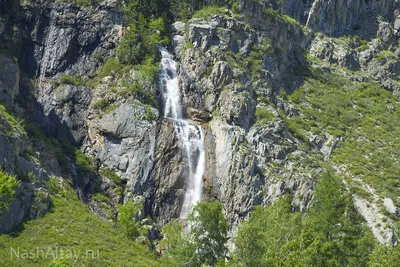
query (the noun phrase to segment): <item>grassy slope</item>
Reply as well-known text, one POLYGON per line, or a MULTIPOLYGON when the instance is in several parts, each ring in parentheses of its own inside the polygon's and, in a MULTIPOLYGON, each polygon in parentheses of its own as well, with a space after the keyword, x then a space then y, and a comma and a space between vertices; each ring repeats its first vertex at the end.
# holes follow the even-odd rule
POLYGON ((156 258, 147 248, 128 239, 121 234, 111 225, 89 211, 87 207, 79 201, 71 188, 67 185, 62 189, 52 186, 52 196, 53 206, 52 211, 42 218, 24 223, 24 229, 18 237, 10 237, 6 235, 0 235, 0 266, 47 266, 53 261, 52 257, 47 258, 29 259, 11 259, 10 247, 21 250, 31 250, 37 247, 46 251, 49 247, 67 250, 73 250, 85 254, 87 249, 95 251, 95 255, 99 249, 99 258, 93 259, 90 253, 88 258, 81 257, 77 262, 72 259, 68 259, 68 265, 75 266, 165 266, 168 264, 159 262, 156 258))
POLYGON ((322 135, 328 133, 334 136, 345 138, 338 145, 333 154, 332 160, 335 165, 343 166, 348 174, 348 179, 359 178, 377 190, 378 194, 391 197, 395 202, 400 192, 400 183, 397 176, 400 171, 398 163, 400 156, 400 126, 398 122, 400 118, 400 103, 396 102, 394 96, 374 82, 352 82, 350 77, 362 76, 362 73, 353 72, 343 69, 330 73, 317 68, 311 68, 311 73, 305 77, 305 81, 302 87, 294 92, 289 98, 301 112, 302 116, 288 118, 289 128, 300 136, 309 133, 322 135))

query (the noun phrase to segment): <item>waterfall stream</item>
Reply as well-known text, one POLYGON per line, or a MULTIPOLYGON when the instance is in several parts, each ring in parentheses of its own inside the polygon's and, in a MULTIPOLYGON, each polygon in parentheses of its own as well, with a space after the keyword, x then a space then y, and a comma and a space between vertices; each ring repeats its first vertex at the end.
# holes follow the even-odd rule
POLYGON ((180 218, 185 219, 192 209, 195 204, 201 200, 202 192, 202 177, 204 172, 205 166, 204 137, 201 127, 185 119, 183 115, 183 108, 181 102, 180 90, 179 86, 177 70, 177 64, 174 60, 172 55, 164 47, 158 47, 162 55, 161 63, 160 84, 162 91, 164 103, 164 117, 170 119, 173 123, 177 134, 185 153, 188 170, 188 175, 186 179, 186 190, 183 205, 181 211, 180 218))

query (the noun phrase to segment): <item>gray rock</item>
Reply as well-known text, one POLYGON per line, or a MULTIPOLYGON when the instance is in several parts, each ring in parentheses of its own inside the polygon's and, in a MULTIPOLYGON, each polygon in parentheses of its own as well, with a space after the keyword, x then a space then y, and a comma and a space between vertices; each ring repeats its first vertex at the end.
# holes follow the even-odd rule
POLYGON ((9 109, 13 107, 15 98, 19 91, 20 84, 20 72, 18 67, 11 59, 4 56, 0 54, 0 66, 2 66, 0 69, 0 101, 9 109))

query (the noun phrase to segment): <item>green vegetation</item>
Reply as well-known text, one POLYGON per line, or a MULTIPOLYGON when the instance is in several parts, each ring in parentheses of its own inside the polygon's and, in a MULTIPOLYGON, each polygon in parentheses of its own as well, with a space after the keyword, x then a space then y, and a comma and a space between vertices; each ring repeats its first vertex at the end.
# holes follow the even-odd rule
POLYGON ((305 217, 299 212, 291 212, 290 197, 286 196, 268 208, 256 208, 249 219, 240 226, 235 242, 237 249, 233 260, 240 266, 365 266, 369 259, 368 257, 374 246, 372 235, 367 229, 354 207, 349 193, 345 191, 340 180, 326 172, 320 179, 316 189, 313 204, 305 217))
POLYGON ((357 49, 357 51, 361 52, 366 50, 370 48, 369 47, 367 40, 360 40, 360 45, 357 49))
POLYGON ((115 103, 110 103, 106 98, 105 100, 104 98, 97 101, 93 104, 93 107, 99 110, 104 113, 109 113, 113 111, 117 108, 118 108, 119 104, 115 103))
POLYGON ((256 124, 259 125, 263 125, 269 121, 273 120, 275 117, 270 111, 264 108, 257 108, 256 111, 255 116, 256 120, 256 124))
POLYGON ((194 0, 189 1, 181 0, 170 0, 170 9, 173 16, 176 20, 187 20, 193 17, 206 18, 214 14, 221 14, 227 7, 230 8, 233 6, 237 6, 237 1, 233 0, 226 1, 222 0, 210 0, 212 1, 194 0))
POLYGON ((109 179, 115 183, 116 185, 120 184, 120 177, 114 172, 110 169, 106 168, 102 167, 104 168, 100 168, 99 173, 100 175, 105 177, 109 179))
POLYGON ((388 247, 388 246, 381 245, 376 247, 370 257, 370 261, 369 261, 367 266, 370 267, 391 267, 400 266, 400 245, 395 248, 388 247))
POLYGON ((28 172, 30 173, 25 174, 27 173, 18 173, 17 177, 18 179, 18 180, 26 182, 33 182, 37 180, 36 175, 32 172, 28 172))
POLYGON ((374 58, 380 62, 392 59, 398 59, 397 55, 391 51, 387 50, 381 50, 379 54, 375 54, 374 57, 374 58))
POLYGON ((119 213, 119 218, 117 223, 117 227, 121 230, 122 233, 130 239, 134 240, 141 235, 141 224, 139 220, 139 213, 143 208, 143 202, 134 202, 130 199, 127 204, 123 205, 119 205, 118 209, 119 213))
POLYGON ((151 64, 149 61, 144 64, 135 66, 135 78, 133 84, 126 82, 124 83, 122 88, 120 92, 123 96, 132 96, 136 99, 140 101, 141 103, 150 105, 156 108, 158 107, 158 103, 153 92, 150 89, 156 78, 157 77, 158 69, 157 65, 151 64))
POLYGON ((14 198, 15 192, 19 185, 19 183, 14 176, 12 176, 0 170, 0 213, 1 213, 9 208, 8 207, 14 198))
POLYGON ((270 8, 265 8, 264 11, 265 14, 273 18, 275 18, 283 21, 287 23, 294 24, 301 26, 301 24, 293 18, 285 14, 282 14, 277 11, 277 10, 270 8))
POLYGON ((62 75, 58 82, 58 85, 63 85, 67 84, 77 86, 83 85, 84 83, 80 75, 68 76, 70 75, 62 75))
POLYGON ((85 172, 95 172, 95 168, 94 168, 92 160, 86 155, 81 151, 79 149, 75 149, 74 153, 72 156, 73 159, 77 167, 81 170, 85 172))
POLYGON ((192 17, 195 18, 208 18, 216 14, 224 14, 224 12, 226 9, 226 7, 214 5, 212 6, 205 6, 194 13, 192 17))
POLYGON ((344 141, 340 142, 333 155, 334 163, 345 165, 350 174, 361 178, 380 192, 395 199, 400 192, 400 185, 396 175, 400 172, 397 160, 400 156, 398 144, 400 141, 400 126, 396 123, 400 118, 400 106, 391 93, 382 88, 378 84, 371 82, 357 83, 334 72, 330 73, 314 67, 306 77, 302 88, 298 89, 289 97, 294 103, 296 108, 301 110, 302 115, 286 118, 290 129, 307 140, 307 131, 323 135, 327 133, 337 137, 345 137, 344 141))
POLYGON ((0 130, 8 136, 25 135, 27 135, 23 125, 23 120, 7 112, 6 108, 1 103, 0 105, 0 116, 5 120, 6 124, 0 123, 0 130))
POLYGON ((164 257, 171 259, 178 266, 215 266, 219 261, 223 261, 226 255, 226 249, 225 244, 227 240, 228 226, 228 222, 222 213, 222 204, 214 201, 210 202, 202 202, 197 204, 188 218, 190 227, 190 232, 186 238, 182 235, 183 225, 177 220, 172 221, 164 227, 163 232, 164 238, 161 242, 162 248, 166 250, 164 257))
POLYGON ((163 262, 157 261, 155 256, 145 247, 132 241, 127 238, 117 229, 91 212, 83 203, 79 201, 75 193, 70 186, 61 181, 63 179, 51 178, 49 188, 53 205, 51 212, 47 214, 42 218, 24 223, 24 229, 18 236, 14 237, 6 235, 0 235, 0 266, 50 266, 60 266, 54 264, 61 262, 68 263, 61 266, 168 266, 169 262, 163 262), (81 253, 76 262, 66 254, 64 258, 53 258, 52 256, 44 257, 39 252, 38 257, 25 258, 21 257, 18 259, 10 257, 10 248, 25 250, 29 251, 39 249, 46 251, 49 249, 61 251, 70 250, 81 253))
POLYGON ((56 0, 56 2, 65 3, 69 3, 74 4, 79 6, 83 6, 90 7, 102 1, 100 0, 56 0))

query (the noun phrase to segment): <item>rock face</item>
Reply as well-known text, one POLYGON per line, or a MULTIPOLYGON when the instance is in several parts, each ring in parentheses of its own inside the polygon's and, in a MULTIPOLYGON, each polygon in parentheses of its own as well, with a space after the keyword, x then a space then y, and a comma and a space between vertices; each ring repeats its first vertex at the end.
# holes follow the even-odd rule
POLYGON ((2 67, 0 71, 0 99, 3 104, 8 108, 13 107, 16 95, 18 94, 19 90, 20 74, 18 66, 10 59, 0 55, 0 64, 2 67))
MULTIPOLYGON (((205 133, 206 169, 204 176, 204 199, 216 198, 224 204, 224 211, 232 226, 232 235, 240 221, 246 218, 255 205, 270 205, 282 194, 291 193, 293 210, 305 211, 312 200, 314 183, 323 170, 322 166, 312 166, 314 157, 328 163, 335 148, 342 140, 325 133, 300 136, 293 131, 285 118, 300 115, 285 95, 302 86, 304 82, 298 72, 308 72, 306 54, 339 67, 364 72, 400 98, 399 77, 400 71, 398 39, 400 32, 399 1, 372 1, 344 0, 336 1, 304 0, 261 1, 241 0, 237 8, 242 14, 241 17, 229 10, 204 18, 197 18, 171 25, 171 48, 179 64, 179 83, 186 117, 201 126, 205 133), (356 38, 333 38, 348 33, 360 35, 366 41, 356 38), (296 18, 301 24, 284 15, 296 18)), ((179 216, 185 191, 186 167, 183 152, 172 123, 160 113, 162 103, 157 83, 145 88, 157 97, 158 103, 144 104, 130 94, 115 93, 122 88, 119 76, 112 72, 94 85, 90 83, 91 75, 101 67, 105 58, 114 56, 116 44, 123 34, 122 15, 115 7, 116 1, 105 1, 94 10, 48 0, 27 3, 18 8, 8 0, 0 0, 0 15, 8 14, 0 23, 0 47, 14 45, 11 51, 17 56, 23 73, 35 82, 32 86, 20 81, 20 68, 8 57, 0 55, 0 99, 8 109, 22 114, 23 110, 14 101, 19 92, 23 97, 35 99, 33 105, 26 107, 26 117, 50 137, 73 143, 93 159, 100 175, 74 175, 90 208, 105 218, 109 215, 90 197, 96 187, 110 198, 111 217, 115 219, 116 205, 138 198, 144 200, 144 212, 162 225, 179 216), (118 175, 116 181, 100 173, 105 168, 118 175), (19 26, 16 32, 11 31, 14 24, 19 26), (12 17, 10 8, 18 9, 12 17)), ((24 181, 17 193, 18 197, 0 224, 0 232, 11 232, 23 219, 43 216, 50 204, 45 184, 49 176, 60 174, 62 169, 54 155, 45 145, 36 147, 35 161, 23 156, 33 146, 24 134, 9 135, 7 130, 12 126, 0 115, 0 167, 12 174, 33 172, 37 182, 24 181)), ((135 69, 122 78, 135 81, 135 69)), ((360 76, 353 78, 360 82, 367 78, 360 76)), ((393 205, 386 201, 393 212, 393 205)))
POLYGON ((347 0, 328 1, 318 0, 285 0, 280 2, 280 8, 282 12, 287 14, 316 31, 319 31, 331 36, 338 36, 348 34, 356 34, 364 38, 374 38, 379 28, 380 20, 389 21, 390 27, 394 28, 398 33, 398 18, 400 5, 398 1, 389 0, 381 1, 347 0))
MULTIPOLYGON (((2 100, 0 106, 0 169, 3 171, 12 175, 18 175, 19 178, 24 177, 20 184, 16 192, 14 201, 10 205, 9 210, 0 214, 0 233, 6 233, 15 229, 26 218, 34 219, 43 216, 50 209, 50 199, 45 184, 48 179, 48 174, 40 163, 26 159, 33 147, 27 137, 23 128, 9 113, 14 107, 14 100, 18 93, 20 84, 19 77, 19 69, 17 65, 13 63, 11 59, 0 56, 0 61, 4 67, 0 72, 0 80, 2 100)), ((47 162, 51 162, 51 157, 48 157, 47 162)))

